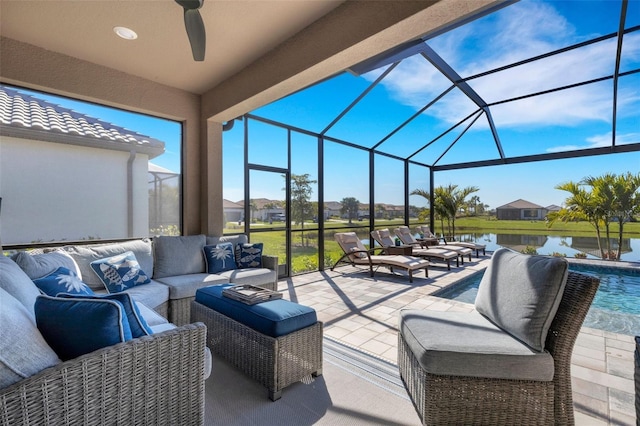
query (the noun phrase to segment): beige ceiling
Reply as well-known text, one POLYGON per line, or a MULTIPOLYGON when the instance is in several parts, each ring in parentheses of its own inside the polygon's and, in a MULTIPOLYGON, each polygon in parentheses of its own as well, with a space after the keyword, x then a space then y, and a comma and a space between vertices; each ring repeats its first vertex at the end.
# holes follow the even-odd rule
POLYGON ((241 0, 230 1, 206 0, 200 10, 206 28, 207 42, 205 62, 194 62, 184 25, 182 7, 172 0, 68 0, 64 1, 0 0, 0 35, 121 71, 166 85, 201 94, 233 75, 341 4, 342 0, 271 1, 267 0, 241 0), (125 26, 137 32, 139 38, 133 42, 120 39, 113 31, 114 26, 125 26))

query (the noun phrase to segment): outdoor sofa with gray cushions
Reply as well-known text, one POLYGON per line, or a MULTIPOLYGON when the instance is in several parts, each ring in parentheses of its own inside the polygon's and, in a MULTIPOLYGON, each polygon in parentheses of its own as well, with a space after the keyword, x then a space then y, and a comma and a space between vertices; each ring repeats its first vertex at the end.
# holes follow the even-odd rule
MULTIPOLYGON (((204 424, 204 381, 210 372, 210 361, 205 344, 206 328, 202 322, 176 327, 152 310, 123 293, 115 296, 126 300, 130 309, 125 315, 125 304, 101 296, 81 294, 71 297, 42 295, 33 280, 10 258, 0 255, 0 426, 23 424, 75 425, 132 424, 204 424), (134 337, 129 322, 135 318, 146 331, 134 337), (89 348, 86 343, 99 334, 102 340, 98 346, 89 348), (70 356, 65 352, 70 347, 81 348, 76 356, 70 356), (71 310, 48 309, 55 304, 55 308, 72 306, 71 310), (108 308, 109 314, 103 317, 104 307, 108 308), (116 343, 106 343, 114 335, 116 343), (46 310, 44 304, 51 303, 46 310)), ((69 287, 62 283, 65 289, 78 290, 79 286, 69 287)))
POLYGON ((124 290, 132 295, 135 300, 153 309, 174 324, 181 325, 190 323, 190 302, 194 300, 197 289, 210 285, 222 283, 249 284, 277 290, 277 275, 278 257, 262 255, 258 263, 260 267, 237 268, 217 273, 208 273, 203 248, 221 243, 231 243, 235 249, 248 243, 247 235, 216 237, 201 235, 192 236, 162 236, 152 239, 144 239, 105 244, 77 245, 66 246, 44 253, 19 252, 12 257, 31 279, 36 279, 52 272, 61 265, 77 272, 81 279, 85 283, 96 293, 106 293, 105 285, 91 265, 94 262, 131 252, 150 281, 142 285, 135 285, 124 290))

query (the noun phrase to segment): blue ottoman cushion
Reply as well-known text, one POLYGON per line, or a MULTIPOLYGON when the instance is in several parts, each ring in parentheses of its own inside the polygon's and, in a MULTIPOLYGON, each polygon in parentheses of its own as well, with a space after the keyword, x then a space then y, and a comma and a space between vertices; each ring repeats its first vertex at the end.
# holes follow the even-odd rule
POLYGON ((222 296, 222 290, 233 286, 233 284, 221 284, 201 288, 196 291, 195 301, 251 328, 263 334, 273 337, 279 337, 315 324, 318 319, 314 309, 287 300, 281 299, 250 305, 222 296))

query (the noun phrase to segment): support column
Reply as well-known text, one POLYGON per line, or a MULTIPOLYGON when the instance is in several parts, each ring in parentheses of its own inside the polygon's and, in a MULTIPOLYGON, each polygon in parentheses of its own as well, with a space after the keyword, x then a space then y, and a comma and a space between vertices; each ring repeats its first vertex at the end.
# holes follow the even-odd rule
POLYGON ((201 212, 202 223, 201 228, 203 233, 207 235, 222 236, 224 225, 223 192, 223 179, 222 142, 223 138, 222 123, 210 121, 206 121, 205 137, 203 137, 202 175, 201 212))

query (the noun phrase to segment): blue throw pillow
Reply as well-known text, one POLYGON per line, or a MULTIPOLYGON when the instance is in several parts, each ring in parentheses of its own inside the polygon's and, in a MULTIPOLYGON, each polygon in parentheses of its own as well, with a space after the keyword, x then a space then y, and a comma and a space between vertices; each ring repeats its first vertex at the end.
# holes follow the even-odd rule
MULTIPOLYGON (((85 299, 105 299, 119 301, 122 305, 130 327, 132 339, 153 334, 153 332, 142 315, 130 294, 121 292, 119 293, 100 295, 96 295, 89 297, 84 296, 85 299)), ((60 293, 58 297, 72 298, 83 297, 78 295, 60 293)))
POLYGON ((262 267, 262 259, 263 243, 254 243, 252 244, 240 244, 239 247, 240 255, 239 268, 258 268, 262 267))
POLYGON ((39 330, 49 345, 56 353, 61 360, 69 360, 95 350, 133 339, 123 304, 118 301, 101 298, 93 299, 78 297, 67 298, 42 295, 36 299, 35 308, 36 323, 39 330))
POLYGON ((57 269, 44 277, 32 280, 41 292, 50 296, 55 296, 59 293, 65 293, 85 295, 91 295, 95 293, 83 282, 80 279, 76 273, 64 267, 58 267, 57 269))
POLYGON ((140 266, 133 252, 128 251, 121 254, 98 260, 91 262, 90 266, 102 282, 109 293, 117 293, 132 287, 150 283, 150 279, 145 272, 141 270, 140 266))
POLYGON ((236 269, 236 263, 233 243, 226 242, 224 243, 219 243, 215 245, 210 245, 204 246, 204 253, 207 266, 207 273, 218 273, 236 269))

